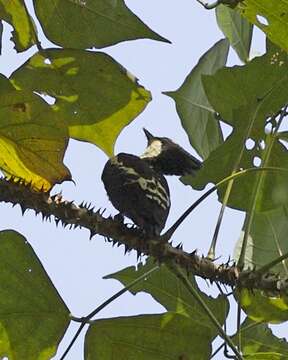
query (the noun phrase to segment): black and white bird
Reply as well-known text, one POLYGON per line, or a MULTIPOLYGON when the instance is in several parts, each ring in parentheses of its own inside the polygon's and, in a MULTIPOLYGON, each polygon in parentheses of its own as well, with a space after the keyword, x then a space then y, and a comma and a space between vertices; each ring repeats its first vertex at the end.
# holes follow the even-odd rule
POLYGON ((180 176, 188 174, 194 174, 201 166, 201 162, 167 137, 156 137, 144 128, 144 131, 148 141, 148 145, 143 155, 139 157, 135 155, 125 153, 121 153, 109 159, 104 168, 102 175, 102 180, 109 198, 114 207, 123 215, 131 219, 138 227, 144 231, 147 236, 159 235, 161 231, 164 227, 170 210, 170 194, 168 185, 164 175, 175 175, 180 176))

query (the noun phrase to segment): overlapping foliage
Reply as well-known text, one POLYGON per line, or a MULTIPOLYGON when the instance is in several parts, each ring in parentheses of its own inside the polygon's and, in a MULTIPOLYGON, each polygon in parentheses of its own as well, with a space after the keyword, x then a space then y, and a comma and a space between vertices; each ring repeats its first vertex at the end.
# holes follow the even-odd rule
MULTIPOLYGON (((182 179, 196 189, 203 189, 209 182, 214 184, 242 169, 255 168, 260 170, 230 181, 229 185, 218 189, 219 200, 224 205, 246 212, 246 219, 235 250, 235 260, 239 259, 241 267, 265 267, 287 251, 288 156, 287 151, 288 86, 287 29, 288 9, 285 0, 243 0, 234 9, 221 5, 216 9, 218 25, 227 39, 220 40, 204 54, 178 90, 164 93, 174 99, 179 117, 192 145, 205 161, 197 177, 182 179), (273 43, 268 43, 267 53, 254 59, 249 58, 252 35, 251 23, 260 27, 273 43), (225 67, 228 51, 232 46, 245 65, 225 67), (223 122, 231 128, 230 134, 223 132, 223 122)), ((93 47, 101 48, 124 41, 142 38, 167 41, 148 27, 128 9, 123 0, 52 1, 34 0, 36 16, 47 38, 63 48, 42 48, 34 22, 23 1, 0 2, 0 18, 14 27, 12 40, 18 53, 36 44, 37 52, 8 78, 0 77, 0 167, 5 176, 31 184, 34 190, 47 192, 57 183, 71 179, 70 173, 63 161, 69 137, 95 144, 111 156, 115 142, 122 129, 137 117, 151 100, 151 93, 140 85, 135 77, 107 54, 93 51, 93 47)), ((216 316, 216 321, 222 326, 227 318, 229 305, 227 298, 222 295, 215 299, 201 292, 191 275, 189 285, 197 295, 193 298, 191 294, 171 270, 163 265, 145 281, 141 277, 150 271, 153 263, 149 262, 137 270, 129 268, 107 277, 119 280, 125 287, 141 278, 131 291, 135 294, 140 291, 149 292, 165 309, 165 313, 94 321, 90 326, 85 339, 85 359, 112 359, 116 352, 119 359, 166 359, 172 357, 180 359, 210 359, 212 351, 212 342, 219 333, 211 322, 211 317, 195 299, 200 298, 216 316)), ((1 231, 0 236, 1 291, 0 322, 0 355, 15 359, 50 359, 55 353, 69 322, 69 312, 27 241, 20 234, 13 231, 1 231)), ((287 293, 276 299, 266 293, 238 289, 234 296, 248 316, 232 339, 247 359, 285 359, 288 352, 287 342, 278 340, 268 328, 268 323, 287 321, 287 293), (241 336, 243 344, 237 344, 241 336)), ((286 259, 271 269, 284 279, 288 276, 288 265, 286 259)))

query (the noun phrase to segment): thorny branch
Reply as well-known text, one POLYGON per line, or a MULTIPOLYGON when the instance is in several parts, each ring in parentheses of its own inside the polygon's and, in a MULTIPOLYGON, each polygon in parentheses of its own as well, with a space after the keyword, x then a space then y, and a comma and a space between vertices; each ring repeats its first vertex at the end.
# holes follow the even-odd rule
POLYGON ((183 250, 181 246, 174 247, 160 237, 152 238, 146 238, 140 230, 136 228, 129 228, 121 222, 110 217, 105 218, 102 214, 100 210, 96 210, 90 206, 82 203, 78 206, 71 202, 64 200, 60 194, 52 196, 48 193, 34 191, 30 186, 26 185, 2 178, 0 181, 0 201, 10 203, 14 206, 18 204, 21 208, 23 215, 27 209, 34 210, 36 214, 41 214, 43 219, 50 220, 52 216, 58 226, 59 221, 64 227, 69 226, 70 229, 78 227, 85 228, 90 231, 90 238, 97 234, 101 235, 115 246, 124 245, 125 253, 133 249, 136 250, 138 255, 143 254, 154 257, 157 262, 169 264, 171 262, 178 265, 189 274, 190 273, 201 277, 212 282, 216 281, 224 285, 228 285, 232 287, 245 288, 253 290, 262 290, 270 294, 277 295, 288 293, 288 279, 281 279, 279 275, 271 272, 265 273, 253 270, 241 270, 235 264, 229 261, 224 264, 218 264, 206 258, 197 255, 196 252, 188 253, 183 250))

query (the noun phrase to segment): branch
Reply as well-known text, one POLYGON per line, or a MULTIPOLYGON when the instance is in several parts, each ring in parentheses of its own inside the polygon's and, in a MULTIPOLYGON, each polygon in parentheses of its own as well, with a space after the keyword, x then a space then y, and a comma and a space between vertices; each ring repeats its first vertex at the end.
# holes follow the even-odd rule
POLYGON ((2 178, 0 181, 0 201, 10 203, 14 206, 20 204, 23 215, 27 209, 34 210, 36 214, 41 214, 43 219, 49 219, 53 216, 57 225, 60 221, 64 227, 74 228, 79 227, 84 228, 90 231, 90 238, 97 234, 101 235, 109 240, 112 244, 117 246, 124 245, 125 252, 129 251, 133 249, 137 251, 138 255, 142 254, 154 257, 158 262, 170 264, 171 262, 180 266, 183 270, 213 282, 217 282, 234 287, 263 290, 269 293, 280 295, 284 293, 288 293, 288 279, 280 279, 279 275, 270 273, 263 274, 263 272, 258 273, 254 270, 241 270, 234 264, 227 263, 219 265, 206 258, 197 255, 196 252, 188 253, 183 250, 181 246, 174 247, 167 242, 163 241, 162 237, 148 238, 138 228, 129 228, 124 224, 110 217, 106 218, 101 214, 100 210, 95 210, 89 206, 82 204, 78 206, 70 201, 63 200, 61 195, 50 196, 49 193, 37 192, 26 185, 2 178))

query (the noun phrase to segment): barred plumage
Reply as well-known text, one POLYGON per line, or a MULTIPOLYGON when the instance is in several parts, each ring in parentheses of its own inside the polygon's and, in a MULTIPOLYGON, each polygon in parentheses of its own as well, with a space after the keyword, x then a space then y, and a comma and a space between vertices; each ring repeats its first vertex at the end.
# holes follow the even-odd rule
POLYGON ((123 215, 128 217, 148 235, 159 235, 166 222, 170 208, 170 195, 168 185, 164 175, 175 175, 180 176, 188 174, 194 174, 201 166, 201 162, 187 152, 178 145, 167 138, 154 137, 151 133, 144 129, 148 142, 148 146, 143 155, 139 157, 131 154, 121 153, 109 159, 104 168, 102 175, 102 179, 109 198, 116 209, 123 215))
POLYGON ((122 214, 130 218, 137 225, 145 231, 149 235, 159 235, 164 226, 170 209, 170 197, 169 188, 166 180, 163 175, 158 173, 144 161, 134 155, 121 153, 116 156, 112 157, 105 165, 102 175, 102 179, 109 198, 115 208, 122 214))

